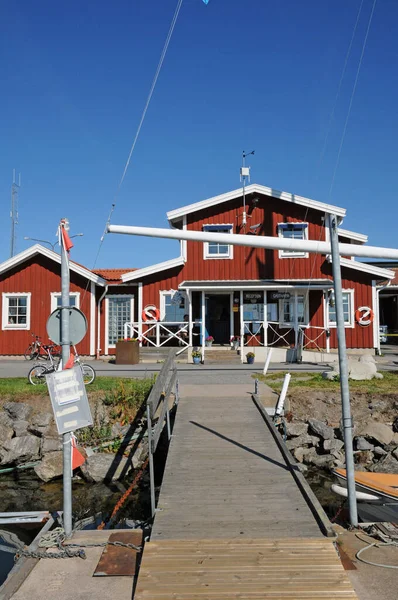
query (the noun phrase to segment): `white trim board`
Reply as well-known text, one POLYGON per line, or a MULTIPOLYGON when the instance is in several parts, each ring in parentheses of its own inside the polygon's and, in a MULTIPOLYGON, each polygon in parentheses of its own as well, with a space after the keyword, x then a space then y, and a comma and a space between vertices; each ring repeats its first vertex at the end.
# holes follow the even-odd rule
MULTIPOLYGON (((0 273, 2 273, 17 266, 37 254, 40 254, 59 264, 61 263, 61 256, 55 252, 38 244, 36 244, 0 264, 0 273)), ((70 270, 99 285, 103 286, 107 285, 104 279, 85 268, 72 261, 69 261, 70 270)))
POLYGON ((141 268, 131 272, 123 274, 121 278, 123 282, 129 282, 135 280, 139 280, 144 277, 150 275, 166 270, 176 267, 184 265, 185 263, 183 256, 179 256, 179 257, 172 259, 146 267, 141 268))
MULTIPOLYGON (((342 267, 347 267, 359 271, 371 274, 381 278, 382 279, 392 279, 395 277, 395 273, 392 271, 371 265, 367 263, 364 263, 340 257, 340 263, 342 267)), ((332 259, 331 255, 327 255, 326 258, 329 263, 332 263, 332 259)))
POLYGON ((368 236, 364 234, 359 233, 344 229, 343 229, 339 227, 337 231, 339 236, 348 238, 358 242, 366 243, 368 240, 368 236))
MULTIPOLYGON (((286 192, 280 191, 258 184, 252 184, 245 188, 246 195, 255 194, 260 194, 289 202, 295 204, 304 206, 318 210, 324 213, 335 214, 343 218, 346 214, 346 209, 286 192)), ((220 204, 233 200, 242 196, 242 187, 238 189, 216 196, 191 204, 185 206, 168 212, 167 217, 170 223, 188 214, 195 212, 220 204)))

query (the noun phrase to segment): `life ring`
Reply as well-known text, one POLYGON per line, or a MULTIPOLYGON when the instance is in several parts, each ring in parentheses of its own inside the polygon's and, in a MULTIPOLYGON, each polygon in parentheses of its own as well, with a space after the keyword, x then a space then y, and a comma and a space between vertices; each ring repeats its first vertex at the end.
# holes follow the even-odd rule
POLYGON ((355 319, 358 324, 362 326, 368 326, 373 322, 374 318, 374 313, 373 311, 370 307, 364 306, 358 308, 355 312, 355 319))
POLYGON ((143 309, 142 314, 142 318, 144 322, 151 321, 159 321, 160 319, 160 313, 159 309, 157 309, 155 305, 148 305, 143 309))

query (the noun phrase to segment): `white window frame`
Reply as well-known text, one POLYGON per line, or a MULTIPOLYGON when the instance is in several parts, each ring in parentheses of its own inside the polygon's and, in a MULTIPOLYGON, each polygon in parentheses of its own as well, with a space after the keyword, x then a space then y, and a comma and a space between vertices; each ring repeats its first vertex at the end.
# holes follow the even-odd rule
POLYGON ((2 330, 30 330, 31 312, 31 292, 22 292, 18 293, 6 292, 2 292, 2 330), (26 324, 8 324, 9 308, 9 298, 14 298, 17 297, 26 297, 27 301, 26 324))
MULTIPOLYGON (((225 259, 229 260, 233 259, 233 245, 228 245, 228 254, 213 254, 209 253, 209 243, 204 241, 203 248, 203 259, 206 260, 225 260, 225 259)), ((203 224, 202 229, 206 233, 206 227, 227 227, 231 228, 227 231, 224 232, 231 235, 233 231, 233 224, 229 223, 220 223, 216 224, 210 223, 206 223, 208 224, 203 224)))
MULTIPOLYGON (((59 292, 52 292, 50 293, 51 301, 51 313, 58 308, 57 303, 57 298, 60 298, 62 294, 59 292)), ((69 296, 72 296, 76 298, 75 303, 75 307, 79 309, 80 309, 80 292, 70 292, 69 296)))
MULTIPOLYGON (((285 222, 283 223, 278 223, 277 225, 278 237, 284 239, 282 225, 302 225, 304 234, 302 240, 308 240, 308 235, 309 223, 305 222, 293 222, 289 223, 285 222)), ((279 258, 309 258, 309 252, 299 252, 284 250, 278 250, 279 258)))
POLYGON ((109 299, 120 298, 130 298, 130 302, 131 322, 134 322, 134 296, 130 294, 110 294, 105 297, 105 354, 108 354, 108 350, 111 349, 116 348, 116 344, 110 344, 109 341, 109 299))
MULTIPOLYGON (((350 318, 349 322, 344 323, 345 328, 355 328, 354 308, 355 290, 353 289, 343 289, 342 292, 349 294, 350 302, 350 315, 349 313, 350 318)), ((326 306, 327 326, 329 329, 337 327, 337 323, 333 321, 330 321, 329 299, 327 297, 326 302, 326 306)))
POLYGON ((183 295, 184 295, 185 299, 185 306, 186 314, 189 314, 189 310, 188 295, 186 291, 184 290, 178 290, 173 289, 169 290, 162 290, 158 293, 160 293, 160 320, 164 322, 166 310, 166 306, 165 299, 166 295, 171 295, 177 291, 183 295))
POLYGON ((281 299, 278 301, 279 319, 279 328, 289 328, 294 327, 296 324, 295 320, 287 322, 283 321, 284 312, 284 308, 283 303, 287 301, 291 302, 293 305, 293 316, 296 309, 296 302, 298 305, 298 296, 302 296, 304 303, 304 322, 297 321, 297 325, 303 327, 307 327, 309 323, 309 303, 308 298, 306 302, 306 298, 307 294, 304 290, 303 293, 299 293, 299 292, 292 294, 290 298, 286 299, 281 299))

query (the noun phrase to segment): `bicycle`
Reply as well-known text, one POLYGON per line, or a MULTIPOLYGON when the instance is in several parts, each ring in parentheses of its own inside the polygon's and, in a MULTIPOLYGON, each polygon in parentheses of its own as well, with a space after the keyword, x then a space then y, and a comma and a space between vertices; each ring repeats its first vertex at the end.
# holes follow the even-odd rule
MULTIPOLYGON (((31 360, 38 359, 42 358, 47 359, 47 355, 46 346, 40 341, 41 337, 36 335, 32 333, 32 337, 34 337, 34 340, 28 347, 25 351, 24 356, 25 360, 31 360), (45 351, 43 356, 42 351, 45 351)), ((59 356, 60 352, 60 347, 52 343, 50 346, 53 356, 59 356)))
MULTIPOLYGON (((61 358, 55 361, 52 352, 54 345, 46 346, 42 346, 46 353, 47 365, 39 364, 31 368, 28 374, 28 380, 33 385, 40 385, 46 383, 46 375, 53 372, 58 371, 61 360, 61 358)), ((78 354, 75 346, 73 346, 74 356, 74 364, 80 366, 82 372, 84 384, 87 385, 91 384, 96 378, 96 372, 91 366, 85 363, 82 363, 78 354)))

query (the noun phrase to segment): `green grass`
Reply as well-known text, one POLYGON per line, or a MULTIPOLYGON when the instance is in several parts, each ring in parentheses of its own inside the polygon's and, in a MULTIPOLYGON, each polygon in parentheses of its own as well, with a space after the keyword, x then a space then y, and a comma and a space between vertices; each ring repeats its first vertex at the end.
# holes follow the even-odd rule
MULTIPOLYGON (((377 379, 362 381, 349 380, 349 385, 351 390, 372 394, 383 393, 383 394, 394 393, 398 394, 398 373, 394 372, 383 372, 383 379, 377 379)), ((293 388, 304 388, 316 391, 340 391, 340 380, 330 381, 323 379, 321 373, 300 372, 292 372, 289 387, 289 391, 293 388)), ((282 387, 283 379, 287 371, 275 372, 265 376, 262 374, 253 374, 252 377, 267 384, 275 391, 279 392, 282 387)))
MULTIPOLYGON (((142 396, 146 394, 153 384, 153 380, 149 378, 141 380, 139 379, 133 379, 109 377, 98 377, 94 382, 86 387, 88 393, 95 392, 104 392, 106 397, 112 397, 116 390, 120 390, 123 385, 128 395, 142 396)), ((29 383, 26 376, 23 378, 8 378, 0 379, 0 398, 5 396, 11 398, 25 398, 35 396, 48 396, 46 385, 33 386, 29 383)))

